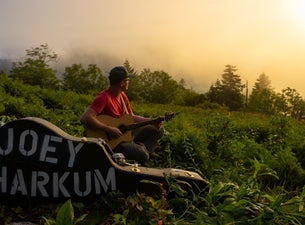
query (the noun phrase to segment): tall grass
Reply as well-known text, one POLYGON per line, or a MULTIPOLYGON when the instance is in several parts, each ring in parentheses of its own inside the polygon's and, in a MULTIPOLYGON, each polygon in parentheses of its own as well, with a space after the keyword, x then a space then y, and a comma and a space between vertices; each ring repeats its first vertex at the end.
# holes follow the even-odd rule
MULTIPOLYGON (((143 116, 156 117, 168 112, 180 112, 173 120, 164 123, 165 133, 151 162, 154 167, 172 167, 193 170, 205 177, 209 182, 208 188, 197 194, 189 190, 183 190, 184 186, 173 180, 169 180, 170 194, 160 186, 160 196, 147 196, 142 193, 135 193, 131 195, 120 193, 114 193, 97 200, 95 204, 83 206, 75 209, 76 214, 89 214, 84 220, 83 224, 96 224, 106 221, 118 224, 187 224, 305 224, 304 201, 305 193, 304 189, 305 179, 304 173, 305 159, 305 126, 303 121, 296 121, 283 115, 269 116, 245 112, 230 112, 223 109, 209 109, 168 105, 147 104, 132 102, 134 112, 143 116)), ((82 95, 70 92, 46 90, 30 86, 5 78, 0 80, 0 120, 4 123, 23 117, 30 116, 41 117, 50 121, 71 135, 81 136, 83 129, 78 118, 90 103, 94 96, 82 95)), ((16 211, 3 206, 0 212, 0 220, 5 221, 16 219, 16 211)), ((33 215, 28 211, 18 210, 18 215, 33 215)), ((49 212, 41 211, 40 215, 49 212)), ((53 215, 42 215, 46 218, 53 215)))

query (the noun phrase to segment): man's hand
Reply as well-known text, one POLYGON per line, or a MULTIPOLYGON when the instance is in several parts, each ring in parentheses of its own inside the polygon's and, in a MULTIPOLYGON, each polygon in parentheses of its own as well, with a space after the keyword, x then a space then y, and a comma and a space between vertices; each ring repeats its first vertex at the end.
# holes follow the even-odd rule
POLYGON ((157 122, 153 125, 159 129, 163 128, 163 122, 162 121, 158 122, 160 121, 157 122))
POLYGON ((111 135, 109 136, 115 137, 113 138, 117 138, 123 135, 123 133, 116 127, 110 127, 110 125, 107 129, 107 133, 111 135))

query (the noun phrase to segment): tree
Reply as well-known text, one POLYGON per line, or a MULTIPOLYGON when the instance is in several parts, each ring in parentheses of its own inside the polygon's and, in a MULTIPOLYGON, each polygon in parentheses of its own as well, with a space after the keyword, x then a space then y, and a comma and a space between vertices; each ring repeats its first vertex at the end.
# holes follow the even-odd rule
POLYGON ((252 91, 254 92, 259 91, 266 89, 271 89, 271 82, 268 77, 265 73, 262 73, 258 78, 255 83, 252 91))
POLYGON ((214 102, 222 104, 224 96, 223 98, 223 96, 222 85, 220 80, 218 78, 215 83, 211 85, 207 94, 208 97, 211 102, 214 102))
POLYGON ((303 118, 305 115, 305 102, 298 92, 294 89, 289 87, 287 88, 282 90, 282 95, 283 97, 286 101, 286 108, 285 106, 286 111, 283 112, 288 115, 289 115, 294 118, 299 120, 303 118))
POLYGON ((184 89, 186 87, 186 83, 185 79, 181 78, 179 82, 179 83, 184 89))
POLYGON ((69 90, 76 91, 74 92, 85 94, 95 94, 100 90, 106 88, 107 84, 107 78, 102 75, 102 71, 101 70, 97 65, 93 64, 89 64, 87 69, 83 68, 84 67, 80 64, 73 64, 72 66, 68 67, 65 68, 65 72, 63 74, 63 85, 64 89, 69 90))
POLYGON ((277 109, 276 105, 279 103, 279 99, 272 89, 265 88, 258 91, 252 91, 251 95, 249 96, 249 100, 248 109, 251 111, 263 113, 268 114, 272 114, 276 113, 277 109))
POLYGON ((274 114, 278 113, 282 114, 286 116, 290 116, 298 120, 305 118, 305 101, 295 89, 288 87, 289 88, 283 89, 281 93, 276 93, 270 88, 264 88, 260 90, 256 89, 253 92, 250 97, 249 109, 253 111, 265 113, 270 114, 274 114))
POLYGON ((128 73, 136 76, 138 75, 136 70, 132 67, 128 60, 124 60, 126 61, 123 63, 123 65, 128 73))
MULTIPOLYGON (((141 73, 136 79, 136 85, 138 96, 140 96, 143 100, 154 103, 159 103, 163 104, 175 102, 178 95, 176 95, 179 91, 181 86, 173 79, 170 75, 163 71, 155 71, 153 72, 148 69, 144 69, 141 73)), ((134 80, 133 78, 130 87, 130 89, 134 88, 133 84, 134 80)))
POLYGON ((23 81, 25 83, 32 85, 37 85, 43 88, 58 88, 60 83, 56 75, 56 71, 52 69, 49 65, 50 62, 56 62, 58 56, 53 52, 49 49, 48 44, 43 44, 38 47, 26 50, 26 59, 22 62, 14 62, 10 75, 10 77, 14 79, 23 81))
POLYGON ((272 114, 276 112, 275 104, 276 98, 277 100, 276 95, 272 89, 271 87, 271 83, 269 79, 265 74, 266 73, 262 73, 258 78, 255 83, 250 96, 249 97, 249 102, 248 106, 249 110, 268 114, 272 114))
POLYGON ((181 93, 183 100, 183 105, 190 106, 196 106, 205 102, 207 102, 206 95, 202 94, 199 94, 191 89, 182 89, 181 93))
POLYGON ((0 71, 0 79, 2 79, 3 77, 3 79, 8 77, 8 76, 4 71, 0 71))
POLYGON ((142 88, 140 85, 138 77, 138 75, 137 71, 133 68, 128 60, 125 60, 125 62, 123 64, 124 67, 128 73, 133 75, 132 78, 129 88, 129 90, 127 90, 128 94, 130 100, 136 100, 140 101, 144 99, 140 96, 140 95, 138 90, 142 88))
POLYGON ((226 105, 231 110, 236 110, 242 107, 243 103, 243 99, 244 97, 242 93, 242 91, 245 86, 241 84, 241 80, 239 75, 235 74, 237 70, 235 66, 229 65, 224 66, 226 67, 223 74, 222 75, 222 80, 217 79, 216 83, 212 85, 211 86, 207 94, 210 100, 210 101, 215 102, 222 105, 226 105))

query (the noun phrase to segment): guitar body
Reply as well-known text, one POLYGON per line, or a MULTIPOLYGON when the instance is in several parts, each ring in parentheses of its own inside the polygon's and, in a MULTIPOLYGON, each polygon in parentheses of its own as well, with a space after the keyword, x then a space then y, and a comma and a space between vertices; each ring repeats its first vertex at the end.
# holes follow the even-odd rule
MULTIPOLYGON (((104 139, 109 146, 113 149, 120 143, 123 142, 129 142, 133 140, 132 133, 131 129, 125 132, 124 132, 122 136, 118 138, 114 138, 105 132, 101 130, 93 129, 87 129, 87 136, 90 137, 100 138, 104 139)), ((126 114, 119 118, 114 118, 110 116, 106 115, 101 115, 97 116, 97 119, 102 122, 110 126, 116 127, 119 128, 123 126, 127 126, 132 124, 134 123, 133 116, 129 115, 126 114)))

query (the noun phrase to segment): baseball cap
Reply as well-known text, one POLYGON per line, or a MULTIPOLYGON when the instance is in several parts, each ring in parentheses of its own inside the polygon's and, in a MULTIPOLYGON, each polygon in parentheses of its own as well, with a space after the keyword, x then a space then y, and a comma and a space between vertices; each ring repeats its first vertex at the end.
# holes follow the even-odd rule
POLYGON ((127 78, 132 77, 132 75, 128 73, 124 67, 122 66, 118 66, 111 69, 111 70, 109 74, 110 85, 113 85, 118 83, 122 81, 127 78))

